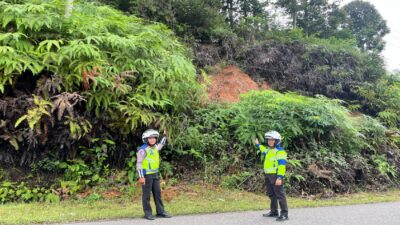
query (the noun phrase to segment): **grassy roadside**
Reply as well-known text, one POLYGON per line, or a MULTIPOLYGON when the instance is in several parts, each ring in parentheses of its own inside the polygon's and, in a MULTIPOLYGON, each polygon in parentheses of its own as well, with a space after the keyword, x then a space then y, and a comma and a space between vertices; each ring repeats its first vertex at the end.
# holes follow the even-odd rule
MULTIPOLYGON (((142 207, 137 195, 134 200, 124 197, 108 200, 85 201, 81 200, 77 201, 66 201, 59 203, 46 203, 14 204, 0 205, 0 224, 21 224, 44 223, 63 222, 80 221, 122 218, 137 218, 142 216, 142 207)), ((234 211, 257 210, 265 209, 269 203, 269 199, 265 196, 252 193, 201 186, 189 186, 181 190, 169 190, 170 195, 165 197, 167 201, 165 202, 166 208, 173 215, 225 212, 234 211)), ((290 208, 307 207, 330 206, 368 203, 379 202, 400 201, 400 189, 385 192, 361 193, 348 195, 344 195, 329 199, 312 200, 297 198, 288 198, 290 208)))

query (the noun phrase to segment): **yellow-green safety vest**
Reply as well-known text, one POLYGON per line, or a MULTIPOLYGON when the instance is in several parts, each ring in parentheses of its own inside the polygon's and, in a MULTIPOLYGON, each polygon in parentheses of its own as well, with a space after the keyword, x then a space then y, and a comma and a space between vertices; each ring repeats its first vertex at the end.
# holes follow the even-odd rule
POLYGON ((144 171, 145 169, 145 174, 154 174, 159 172, 159 168, 160 162, 159 152, 156 146, 152 146, 154 147, 150 147, 146 148, 146 156, 142 163, 142 167, 144 171))
POLYGON ((258 145, 260 151, 264 156, 264 173, 267 174, 275 174, 282 179, 285 175, 286 171, 286 165, 287 155, 286 151, 281 148, 268 148, 262 145, 258 145))

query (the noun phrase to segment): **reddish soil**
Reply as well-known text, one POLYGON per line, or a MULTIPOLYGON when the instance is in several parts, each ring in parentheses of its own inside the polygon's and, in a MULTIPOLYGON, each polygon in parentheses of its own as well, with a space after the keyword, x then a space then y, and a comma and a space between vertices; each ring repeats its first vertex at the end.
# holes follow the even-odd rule
POLYGON ((106 192, 101 193, 102 197, 106 199, 110 199, 119 197, 123 194, 116 188, 115 189, 106 191, 106 192))
POLYGON ((252 90, 264 90, 269 89, 268 83, 263 83, 261 86, 251 79, 249 75, 243 72, 236 66, 232 65, 224 68, 219 73, 210 76, 210 83, 207 90, 209 99, 210 101, 225 102, 238 102, 241 94, 245 93, 252 90))

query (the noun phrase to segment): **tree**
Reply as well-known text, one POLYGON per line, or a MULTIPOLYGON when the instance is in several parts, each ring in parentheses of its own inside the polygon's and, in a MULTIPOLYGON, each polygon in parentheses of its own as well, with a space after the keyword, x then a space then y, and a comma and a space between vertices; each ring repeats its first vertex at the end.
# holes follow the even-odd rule
POLYGON ((103 3, 114 7, 120 10, 134 15, 140 17, 147 19, 151 21, 161 22, 171 27, 175 24, 175 3, 178 1, 170 0, 157 1, 151 0, 93 0, 91 1, 103 3))
POLYGON ((228 27, 224 20, 224 16, 220 14, 221 4, 219 0, 206 0, 202 1, 192 0, 177 0, 174 4, 175 16, 177 24, 173 28, 179 36, 193 36, 197 40, 203 43, 206 42, 211 42, 216 39, 230 32, 228 27))
POLYGON ((164 23, 169 27, 174 30, 177 35, 185 38, 189 37, 191 39, 193 38, 201 42, 209 42, 223 33, 227 33, 227 26, 224 20, 224 15, 220 13, 222 6, 221 0, 206 0, 202 1, 194 0, 166 0, 162 1, 146 0, 97 0, 103 3, 111 5, 123 11, 148 20, 164 23))
POLYGON ((322 32, 327 26, 326 20, 327 22, 328 14, 330 9, 330 5, 327 0, 313 0, 309 1, 301 1, 301 11, 298 12, 298 17, 297 22, 299 27, 303 28, 306 35, 314 34, 318 34, 322 32))
POLYGON ((331 3, 327 0, 276 0, 275 5, 283 8, 290 16, 292 20, 292 28, 301 27, 306 35, 316 35, 320 37, 325 37, 333 35, 337 29, 340 23, 342 17, 343 17, 339 11, 338 4, 339 6, 338 0, 331 3))
POLYGON ((241 19, 248 17, 260 17, 265 15, 265 12, 264 7, 269 3, 267 2, 261 2, 258 0, 222 0, 222 11, 225 15, 227 21, 232 29, 234 29, 241 19))
POLYGON ((240 10, 240 14, 245 18, 251 16, 251 17, 262 16, 266 13, 265 12, 264 8, 267 4, 266 2, 262 3, 258 0, 239 0, 240 10))
POLYGON ((275 3, 276 6, 284 8, 285 12, 290 15, 292 19, 292 27, 295 28, 296 28, 297 24, 297 14, 301 7, 300 6, 300 2, 296 0, 277 0, 275 3))
POLYGON ((348 17, 348 21, 345 25, 354 35, 358 43, 359 48, 364 51, 382 51, 385 45, 383 37, 390 32, 389 28, 387 26, 386 21, 382 17, 374 6, 370 3, 362 1, 353 1, 343 7, 344 11, 346 12, 348 17))

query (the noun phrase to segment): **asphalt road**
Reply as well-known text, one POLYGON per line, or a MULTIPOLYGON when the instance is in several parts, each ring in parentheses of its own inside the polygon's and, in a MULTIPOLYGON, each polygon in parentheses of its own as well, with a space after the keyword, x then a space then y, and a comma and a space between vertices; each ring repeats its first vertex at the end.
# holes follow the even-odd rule
POLYGON ((344 206, 331 207, 309 208, 289 209, 289 220, 284 222, 278 222, 271 218, 264 218, 261 211, 225 213, 217 214, 194 215, 188 216, 178 216, 168 219, 164 219, 160 218, 153 221, 149 221, 142 219, 125 219, 109 221, 86 222, 76 223, 72 223, 72 225, 248 225, 282 224, 289 225, 400 225, 400 202, 394 202, 390 203, 384 203, 344 206))

